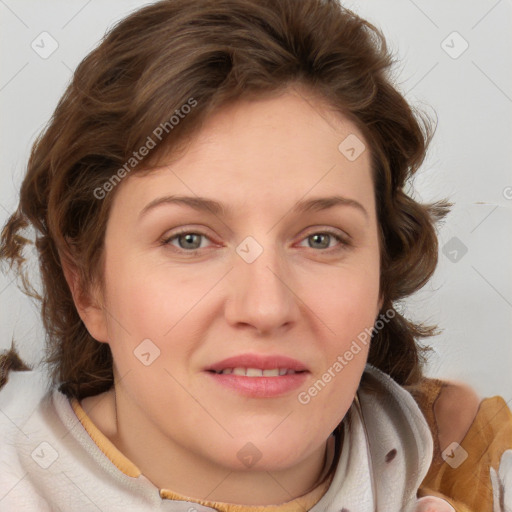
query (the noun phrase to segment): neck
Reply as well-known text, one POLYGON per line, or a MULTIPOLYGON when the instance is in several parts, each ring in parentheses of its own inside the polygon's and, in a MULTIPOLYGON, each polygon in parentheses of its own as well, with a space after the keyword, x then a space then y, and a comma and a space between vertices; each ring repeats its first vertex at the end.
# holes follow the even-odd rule
POLYGON ((288 502, 307 493, 317 485, 325 467, 327 442, 317 449, 309 456, 293 466, 271 471, 263 469, 257 470, 246 469, 242 471, 229 467, 220 465, 194 451, 193 447, 183 446, 163 433, 138 409, 122 393, 111 391, 83 400, 81 405, 98 429, 159 489, 166 489, 183 496, 205 501, 264 506, 288 502))

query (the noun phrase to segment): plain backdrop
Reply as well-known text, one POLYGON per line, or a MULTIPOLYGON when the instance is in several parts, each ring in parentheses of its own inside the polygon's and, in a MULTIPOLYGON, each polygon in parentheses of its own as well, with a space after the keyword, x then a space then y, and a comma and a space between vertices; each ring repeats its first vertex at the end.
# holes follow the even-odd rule
MULTIPOLYGON (((411 103, 438 118, 438 128, 427 160, 415 179, 411 193, 422 202, 446 197, 456 204, 439 231, 440 243, 439 266, 433 279, 422 291, 402 304, 403 310, 409 317, 439 324, 443 332, 428 342, 432 347, 427 370, 429 375, 466 381, 484 397, 499 394, 512 404, 512 64, 511 60, 512 4, 511 0, 351 0, 343 3, 382 28, 398 61, 394 72, 398 86, 411 103)), ((18 191, 32 143, 51 115, 77 64, 97 43, 112 24, 146 2, 129 0, 0 0, 0 156, 0 224, 16 209, 18 191)), ((11 274, 0 275, 0 349, 9 347, 14 337, 23 358, 35 365, 42 357, 44 334, 37 305, 19 291, 11 274)))

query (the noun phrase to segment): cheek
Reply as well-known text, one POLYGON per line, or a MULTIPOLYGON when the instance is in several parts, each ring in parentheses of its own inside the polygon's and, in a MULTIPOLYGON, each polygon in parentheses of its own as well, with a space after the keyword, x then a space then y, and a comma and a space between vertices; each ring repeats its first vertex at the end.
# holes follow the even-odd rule
POLYGON ((149 265, 141 260, 129 259, 112 268, 106 277, 107 285, 107 320, 110 344, 116 368, 122 376, 129 370, 141 371, 140 361, 135 357, 139 352, 159 354, 157 359, 148 367, 150 380, 154 378, 156 371, 166 367, 180 367, 178 371, 184 370, 185 358, 201 341, 201 336, 193 334, 210 325, 207 321, 216 309, 208 305, 213 294, 205 297, 226 271, 209 268, 200 273, 194 270, 161 264, 149 265))
POLYGON ((314 313, 322 321, 318 323, 319 330, 317 334, 318 349, 323 353, 323 366, 309 384, 300 398, 300 402, 315 410, 320 410, 333 429, 339 423, 350 405, 356 392, 362 374, 367 361, 372 329, 379 312, 379 278, 378 255, 372 254, 362 263, 336 269, 329 269, 329 276, 315 282, 325 284, 323 288, 313 287, 312 282, 306 287, 311 290, 306 301, 315 305, 314 313))
POLYGON ((355 323, 363 318, 374 317, 377 313, 379 289, 379 277, 377 272, 373 272, 369 269, 358 272, 356 269, 347 269, 347 271, 333 277, 323 296, 323 300, 330 309, 331 315, 336 316, 336 313, 340 318, 348 318, 355 323))
MULTIPOLYGON (((151 276, 147 266, 138 264, 136 258, 117 258, 113 256, 107 257, 105 265, 106 311, 106 320, 109 336, 109 344, 113 354, 114 364, 122 376, 130 369, 139 369, 140 363, 135 357, 137 347, 146 340, 151 340, 158 349, 153 349, 153 354, 157 353, 161 345, 160 340, 166 321, 164 314, 166 308, 163 299, 162 286, 158 287, 156 282, 151 276)), ((114 254, 113 249, 110 254, 114 254)))
POLYGON ((357 336, 359 331, 372 326, 379 312, 379 282, 380 278, 379 263, 379 256, 377 251, 368 251, 363 257, 347 261, 347 263, 336 267, 327 267, 320 272, 316 269, 303 279, 303 289, 307 296, 310 303, 315 305, 315 312, 331 330, 330 332, 341 341, 353 336, 357 336))
POLYGON ((162 337, 186 312, 190 310, 203 294, 212 277, 203 280, 196 274, 184 271, 178 267, 169 267, 161 264, 153 265, 147 262, 143 258, 137 259, 133 258, 112 267, 107 277, 107 285, 108 293, 107 298, 108 306, 116 318, 110 321, 112 328, 119 332, 117 324, 122 323, 125 328, 125 333, 130 332, 137 336, 151 336, 162 337))

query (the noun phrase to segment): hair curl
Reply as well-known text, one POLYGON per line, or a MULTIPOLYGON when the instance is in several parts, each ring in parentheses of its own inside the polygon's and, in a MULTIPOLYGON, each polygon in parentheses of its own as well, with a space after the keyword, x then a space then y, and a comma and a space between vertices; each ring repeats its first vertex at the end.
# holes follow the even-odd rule
MULTIPOLYGON (((277 93, 296 83, 325 99, 332 108, 354 121, 370 144, 380 234, 382 311, 388 310, 397 301, 419 290, 434 273, 439 250, 434 224, 450 210, 447 201, 421 205, 405 193, 404 187, 423 162, 433 131, 427 117, 414 111, 394 86, 389 75, 394 61, 380 30, 332 0, 163 0, 134 12, 111 29, 96 48, 79 64, 49 123, 34 144, 21 188, 18 209, 8 220, 2 232, 0 255, 22 277, 24 290, 34 296, 25 275, 23 249, 28 240, 20 234, 31 224, 35 229, 42 284, 41 296, 42 318, 46 332, 47 362, 52 370, 52 378, 68 396, 82 398, 105 391, 113 385, 112 357, 109 346, 92 338, 79 317, 62 269, 61 258, 65 258, 76 270, 83 291, 101 278, 105 229, 115 190, 99 201, 93 192, 109 180, 146 141, 148 136, 193 97, 198 105, 168 133, 139 167, 146 167, 162 154, 178 150, 179 143, 197 131, 204 120, 217 109, 239 99, 277 93)), ((397 314, 373 336, 368 360, 403 385, 413 384, 421 377, 422 349, 417 340, 435 334, 435 328, 411 321, 397 314)))

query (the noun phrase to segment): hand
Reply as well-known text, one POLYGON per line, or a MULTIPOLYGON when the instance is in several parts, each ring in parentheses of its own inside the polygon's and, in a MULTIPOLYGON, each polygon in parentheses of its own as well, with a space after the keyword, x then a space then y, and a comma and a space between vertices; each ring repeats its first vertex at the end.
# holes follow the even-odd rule
POLYGON ((456 512, 454 508, 450 504, 444 500, 440 498, 427 496, 422 498, 418 500, 414 509, 414 512, 456 512))

